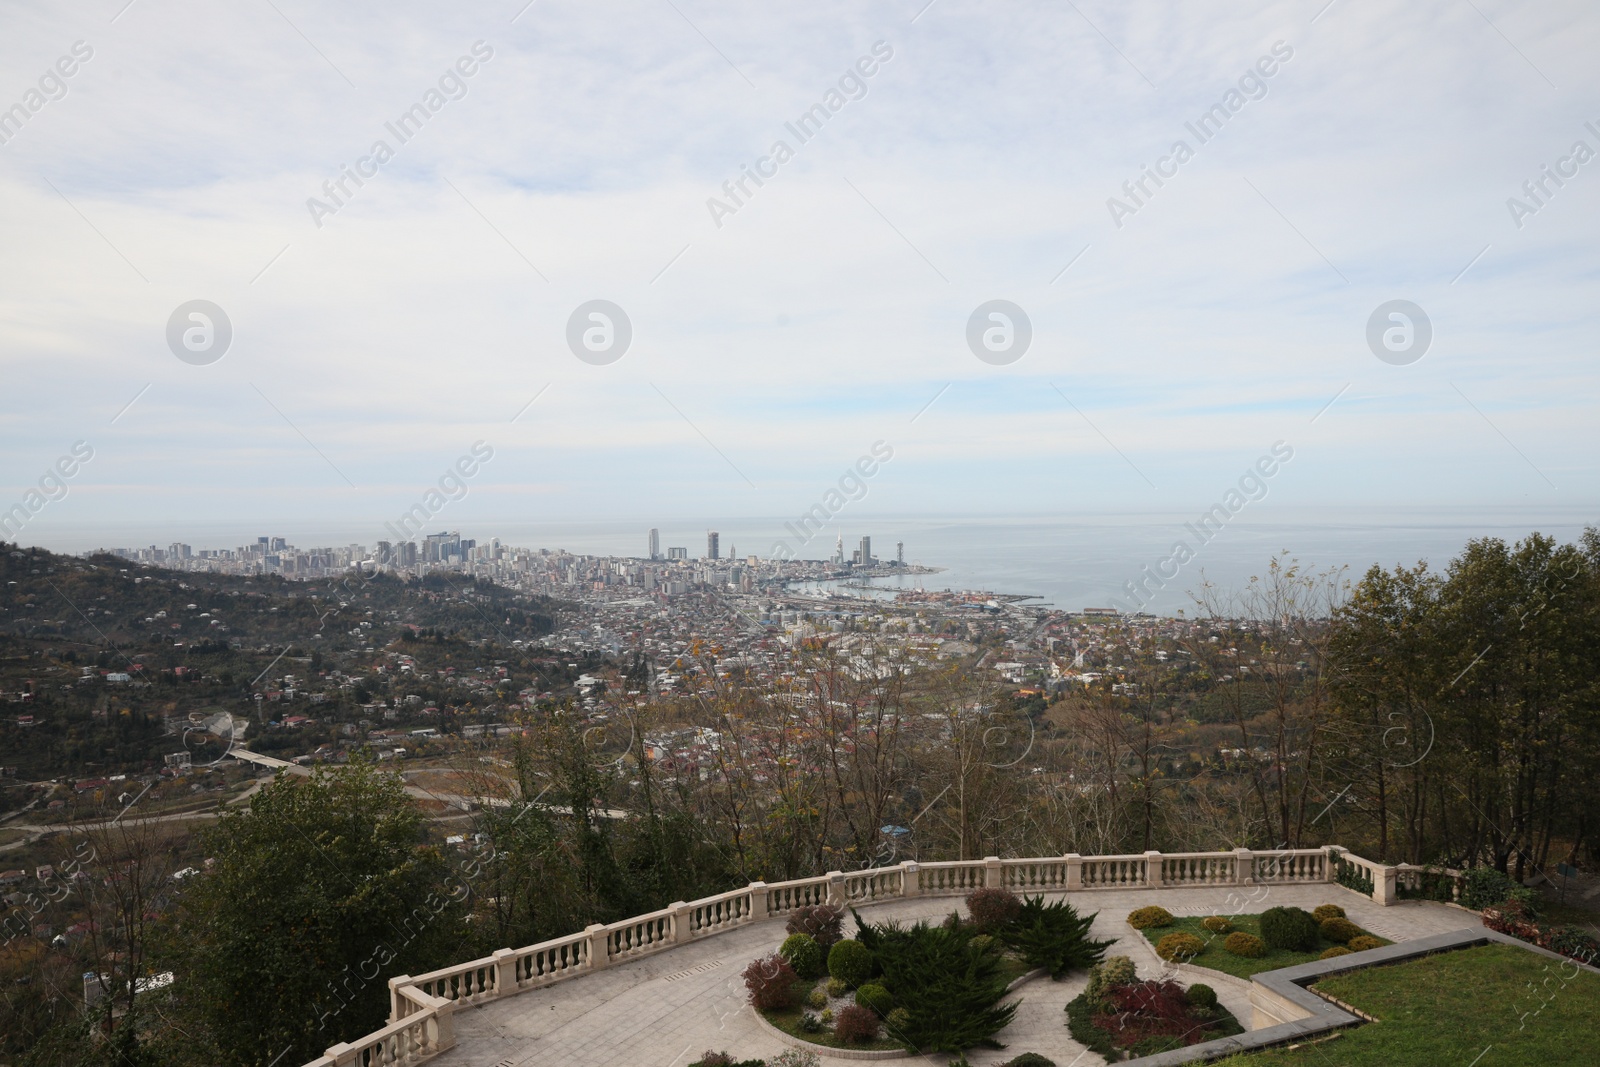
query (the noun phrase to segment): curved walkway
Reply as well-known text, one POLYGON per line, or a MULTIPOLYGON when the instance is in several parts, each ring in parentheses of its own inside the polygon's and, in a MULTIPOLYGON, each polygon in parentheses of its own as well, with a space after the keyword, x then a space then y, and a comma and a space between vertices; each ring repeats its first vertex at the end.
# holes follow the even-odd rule
MULTIPOLYGON (((753 1019, 740 974, 750 959, 775 950, 784 936, 784 923, 776 920, 741 928, 653 956, 455 1013, 457 1045, 430 1062, 439 1067, 685 1067, 707 1049, 727 1050, 737 1058, 772 1057, 786 1046, 753 1019)), ((1178 915, 1255 912, 1280 904, 1309 908, 1328 902, 1342 905, 1354 922, 1394 942, 1482 925, 1475 914, 1441 904, 1408 902, 1385 908, 1332 884, 1276 887, 1242 907, 1235 888, 1082 892, 1067 894, 1079 910, 1097 912, 1093 936, 1118 939, 1108 955, 1131 955, 1145 978, 1165 968, 1146 941, 1125 924, 1125 914, 1138 907, 1157 903, 1178 915)), ((1016 991, 1022 1002, 1013 1023, 998 1036, 1008 1047, 1004 1051, 974 1050, 968 1054, 974 1065, 998 1064, 1024 1051, 1042 1052, 1063 1067, 1101 1063, 1068 1035, 1063 1006, 1082 991, 1087 977, 1079 973, 1064 981, 1033 980, 1016 991)), ((958 897, 888 901, 862 910, 872 921, 937 919, 962 905, 958 897)), ((1178 968, 1180 982, 1206 981, 1245 1026, 1251 1025, 1248 984, 1194 974, 1192 968, 1178 968)), ((944 1064, 945 1056, 886 1061, 944 1064)), ((839 1065, 856 1061, 824 1056, 824 1063, 839 1065)))

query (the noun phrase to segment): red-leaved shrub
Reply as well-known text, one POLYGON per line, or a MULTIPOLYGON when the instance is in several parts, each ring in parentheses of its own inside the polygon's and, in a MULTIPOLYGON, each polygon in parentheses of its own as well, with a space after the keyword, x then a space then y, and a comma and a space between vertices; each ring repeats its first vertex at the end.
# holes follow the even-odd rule
POLYGON ((1002 888, 981 888, 966 896, 966 904, 972 924, 983 933, 996 934, 1019 915, 1023 906, 1022 900, 1012 891, 1002 888))
POLYGON ((834 1032, 836 1037, 845 1043, 870 1041, 877 1036, 880 1024, 877 1014, 870 1009, 856 1005, 850 1005, 840 1009, 836 1014, 834 1032))
POLYGON ((825 956, 828 949, 842 938, 841 920, 843 912, 839 908, 825 904, 801 906, 790 913, 785 927, 789 934, 803 933, 812 937, 823 950, 825 956))
POLYGON ((751 1004, 759 1011, 778 1010, 791 1007, 795 1000, 793 987, 799 979, 793 968, 781 955, 775 953, 752 961, 743 972, 744 983, 749 991, 751 1004))
POLYGON ((1111 1010, 1095 1017, 1093 1025, 1114 1034, 1113 1044, 1128 1049, 1147 1037, 1168 1036, 1181 1038, 1187 1045, 1206 1039, 1206 1025, 1192 1017, 1184 989, 1174 982, 1150 980, 1111 988, 1106 995, 1111 1010))

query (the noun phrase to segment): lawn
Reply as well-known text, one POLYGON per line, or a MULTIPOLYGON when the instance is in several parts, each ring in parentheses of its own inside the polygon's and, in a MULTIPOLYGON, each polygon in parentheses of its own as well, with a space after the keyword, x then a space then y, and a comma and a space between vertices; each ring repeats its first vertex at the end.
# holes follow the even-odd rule
MULTIPOLYGON (((1271 949, 1261 959, 1236 956, 1222 948, 1226 935, 1218 935, 1204 928, 1201 917, 1176 917, 1171 924, 1141 931, 1153 946, 1165 935, 1176 932, 1192 933, 1206 943, 1205 950, 1189 962, 1241 978, 1248 978, 1254 974, 1318 960, 1322 951, 1336 946, 1335 942, 1323 940, 1314 952, 1299 952, 1271 949)), ((1234 929, 1259 937, 1259 915, 1226 916, 1234 929)))
POLYGON ((1278 1050, 1221 1060, 1231 1067, 1429 1067, 1442 1064, 1484 1067, 1574 1067, 1595 1062, 1600 1043, 1600 977, 1518 948, 1493 944, 1332 977, 1314 987, 1381 1020, 1344 1031, 1339 1038, 1292 1051, 1278 1050))

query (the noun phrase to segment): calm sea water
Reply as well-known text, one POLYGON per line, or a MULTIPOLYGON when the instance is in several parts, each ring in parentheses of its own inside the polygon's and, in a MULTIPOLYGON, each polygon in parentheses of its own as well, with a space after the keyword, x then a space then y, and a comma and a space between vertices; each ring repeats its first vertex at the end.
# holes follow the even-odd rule
MULTIPOLYGON (((840 533, 848 556, 868 534, 877 559, 894 559, 897 542, 904 542, 904 560, 942 568, 941 573, 897 579, 907 585, 1034 595, 1062 609, 1129 605, 1123 586, 1168 558, 1180 538, 1195 554, 1147 603, 1148 610, 1168 614, 1195 607, 1191 596, 1206 580, 1222 588, 1240 588, 1284 549, 1304 565, 1320 569, 1348 567, 1353 579, 1375 563, 1388 567, 1425 560, 1440 569, 1473 538, 1498 537, 1513 542, 1536 530, 1564 541, 1577 540, 1590 518, 1580 509, 1531 511, 1507 508, 1353 512, 1347 509, 1287 514, 1272 522, 1247 522, 1241 515, 1204 545, 1183 525, 1192 515, 971 518, 903 517, 856 518, 801 545, 781 520, 743 519, 659 522, 661 548, 684 546, 692 558, 705 554, 707 528, 719 531, 722 554, 769 556, 780 539, 800 558, 828 558, 840 533)), ((49 547, 72 551, 103 545, 164 544, 181 539, 198 548, 233 547, 263 535, 284 536, 300 547, 372 541, 382 533, 359 528, 234 529, 231 524, 162 531, 82 531, 49 547)), ((607 555, 644 556, 650 522, 607 523, 485 524, 460 529, 464 537, 496 538, 513 545, 607 555)))

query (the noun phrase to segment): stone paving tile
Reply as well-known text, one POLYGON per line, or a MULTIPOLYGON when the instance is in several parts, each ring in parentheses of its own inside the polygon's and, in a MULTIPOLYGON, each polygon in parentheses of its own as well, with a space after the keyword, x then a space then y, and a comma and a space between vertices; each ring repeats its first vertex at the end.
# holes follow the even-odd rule
MULTIPOLYGON (((707 1049, 726 1049, 739 1058, 775 1056, 785 1045, 756 1022, 747 1003, 740 973, 751 958, 775 950, 785 933, 777 920, 746 927, 455 1014, 457 1045, 431 1062, 439 1067, 535 1067, 683 1067, 707 1049)), ((1441 904, 1410 902, 1386 908, 1334 885, 1297 885, 1242 888, 1224 886, 1181 890, 1116 890, 1073 893, 1070 899, 1079 910, 1098 912, 1092 934, 1118 941, 1109 953, 1133 956, 1142 976, 1154 976, 1166 967, 1143 938, 1126 925, 1125 915, 1133 909, 1155 902, 1178 914, 1253 913, 1281 903, 1309 908, 1328 901, 1343 906, 1353 921, 1390 940, 1401 941, 1479 925, 1477 915, 1441 904)), ((1082 989, 1086 978, 1078 974, 1065 981, 1033 980, 1017 990, 1022 1003, 1013 1024, 999 1036, 1009 1048, 969 1052, 974 1067, 1001 1063, 1022 1051, 1038 1051, 1065 1067, 1101 1062, 1068 1036, 1063 1009, 1082 989)), ((936 919, 961 906, 958 896, 884 902, 861 910, 872 921, 936 919)), ((1224 1004, 1249 1025, 1248 987, 1210 979, 1224 1004)), ((931 1055, 891 1062, 943 1065, 949 1057, 931 1055)), ((1187 984, 1201 979, 1196 975, 1179 968, 1178 979, 1187 984)), ((861 1062, 824 1056, 828 1065, 861 1062)))

